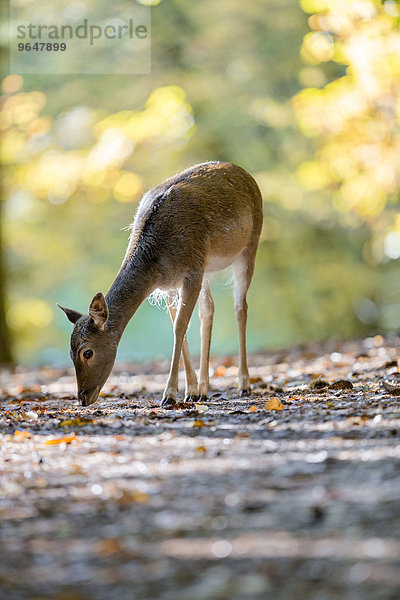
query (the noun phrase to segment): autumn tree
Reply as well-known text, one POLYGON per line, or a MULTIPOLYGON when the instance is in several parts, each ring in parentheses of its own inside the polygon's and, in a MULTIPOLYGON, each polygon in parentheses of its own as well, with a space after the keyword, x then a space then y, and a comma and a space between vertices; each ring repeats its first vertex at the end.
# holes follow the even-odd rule
POLYGON ((304 37, 301 54, 305 62, 315 69, 331 61, 343 66, 344 74, 320 88, 308 87, 300 92, 293 100, 299 125, 303 133, 313 141, 315 152, 313 160, 303 162, 298 169, 299 182, 308 190, 328 191, 338 212, 368 223, 372 229, 385 227, 400 234, 400 220, 395 208, 399 198, 400 178, 400 8, 398 3, 391 1, 367 0, 301 0, 301 5, 310 15, 308 22, 312 31, 304 37))

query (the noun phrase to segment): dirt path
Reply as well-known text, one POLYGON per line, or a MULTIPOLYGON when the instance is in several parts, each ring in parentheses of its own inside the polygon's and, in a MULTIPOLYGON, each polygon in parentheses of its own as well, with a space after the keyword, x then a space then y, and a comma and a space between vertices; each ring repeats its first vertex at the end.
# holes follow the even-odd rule
POLYGON ((400 588, 400 375, 397 361, 400 339, 375 337, 360 342, 331 344, 251 357, 252 397, 239 399, 233 386, 236 368, 229 359, 216 363, 209 402, 167 411, 157 407, 168 365, 124 366, 115 372, 99 402, 84 410, 74 398, 74 374, 47 369, 0 375, 0 599, 59 600, 266 600, 399 600, 400 588))

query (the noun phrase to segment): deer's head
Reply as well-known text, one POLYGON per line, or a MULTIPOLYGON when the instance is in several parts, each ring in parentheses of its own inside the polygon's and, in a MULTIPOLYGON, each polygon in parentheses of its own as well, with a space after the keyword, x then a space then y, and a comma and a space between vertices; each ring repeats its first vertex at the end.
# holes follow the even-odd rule
POLYGON ((78 389, 78 398, 85 407, 95 402, 112 369, 115 359, 117 348, 117 342, 107 329, 108 308, 103 294, 100 292, 94 296, 87 315, 58 305, 64 312, 69 320, 75 325, 71 337, 71 345, 70 354, 75 367, 78 389))

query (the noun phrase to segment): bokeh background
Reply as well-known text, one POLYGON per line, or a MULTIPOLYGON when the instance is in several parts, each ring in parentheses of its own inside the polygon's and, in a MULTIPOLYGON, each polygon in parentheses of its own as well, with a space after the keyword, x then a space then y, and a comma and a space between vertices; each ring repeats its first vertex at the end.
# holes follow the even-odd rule
MULTIPOLYGON (((94 293, 108 290, 122 260, 129 235, 123 228, 130 223, 143 192, 183 168, 206 160, 228 160, 239 164, 255 176, 264 197, 265 221, 254 278, 249 297, 248 347, 252 352, 334 337, 347 338, 399 331, 400 323, 400 214, 399 210, 400 156, 400 5, 392 0, 254 0, 245 4, 240 0, 201 1, 161 0, 141 2, 152 5, 152 75, 19 76, 3 65, 1 134, 2 176, 0 243, 0 362, 15 361, 27 364, 67 364, 70 325, 54 303, 59 303, 85 312, 94 293)), ((172 333, 168 315, 145 302, 130 323, 120 345, 119 358, 140 360, 171 353, 172 333)), ((229 284, 221 277, 214 283, 216 311, 212 352, 236 353, 236 329, 229 284)), ((194 354, 199 353, 197 316, 190 327, 189 342, 194 354)), ((74 9, 84 13, 87 2, 73 1, 74 9)), ((31 0, 23 0, 20 9, 32 10, 31 0)), ((4 12, 2 29, 6 33, 8 22, 4 12)))

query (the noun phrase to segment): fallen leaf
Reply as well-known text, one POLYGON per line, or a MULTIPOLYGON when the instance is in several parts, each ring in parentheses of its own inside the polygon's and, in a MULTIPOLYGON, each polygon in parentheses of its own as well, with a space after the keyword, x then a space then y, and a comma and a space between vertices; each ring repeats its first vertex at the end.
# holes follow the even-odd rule
POLYGON ((272 398, 265 404, 264 409, 265 410, 283 410, 284 407, 280 400, 276 398, 272 398))
POLYGON ((34 411, 29 411, 21 413, 21 417, 24 419, 33 421, 38 420, 38 414, 34 411))
POLYGON ((26 439, 31 437, 32 435, 29 431, 21 430, 15 430, 14 435, 15 438, 18 439, 26 439))
POLYGON ((72 434, 58 438, 55 438, 49 439, 45 441, 45 445, 57 445, 63 443, 69 444, 70 443, 76 439, 76 435, 77 434, 73 433, 72 434))
POLYGON ((120 552, 123 548, 120 541, 118 537, 113 537, 111 538, 107 538, 100 540, 96 543, 96 551, 100 556, 104 557, 120 552))
POLYGON ((252 405, 249 409, 248 411, 249 413, 254 412, 258 410, 258 407, 254 405, 252 405))
POLYGON ((195 407, 197 411, 201 413, 204 412, 208 411, 208 406, 203 404, 195 403, 195 407))
POLYGON ((250 384, 254 384, 263 382, 263 381, 262 377, 250 377, 250 384))
POLYGON ((91 422, 93 421, 90 419, 81 419, 80 417, 76 417, 78 418, 63 420, 65 421, 60 422, 60 426, 63 427, 78 426, 82 426, 91 422))
POLYGON ((122 494, 118 499, 118 505, 126 505, 134 502, 146 504, 149 502, 149 496, 147 493, 137 490, 124 490, 122 494))
POLYGON ((226 367, 223 365, 219 365, 214 371, 214 376, 217 377, 222 377, 224 376, 226 372, 226 367))
POLYGON ((197 452, 205 454, 207 451, 206 447, 203 445, 201 445, 196 448, 196 450, 197 452))
POLYGON ((201 420, 195 420, 193 424, 193 428, 200 428, 205 427, 205 423, 201 420))

